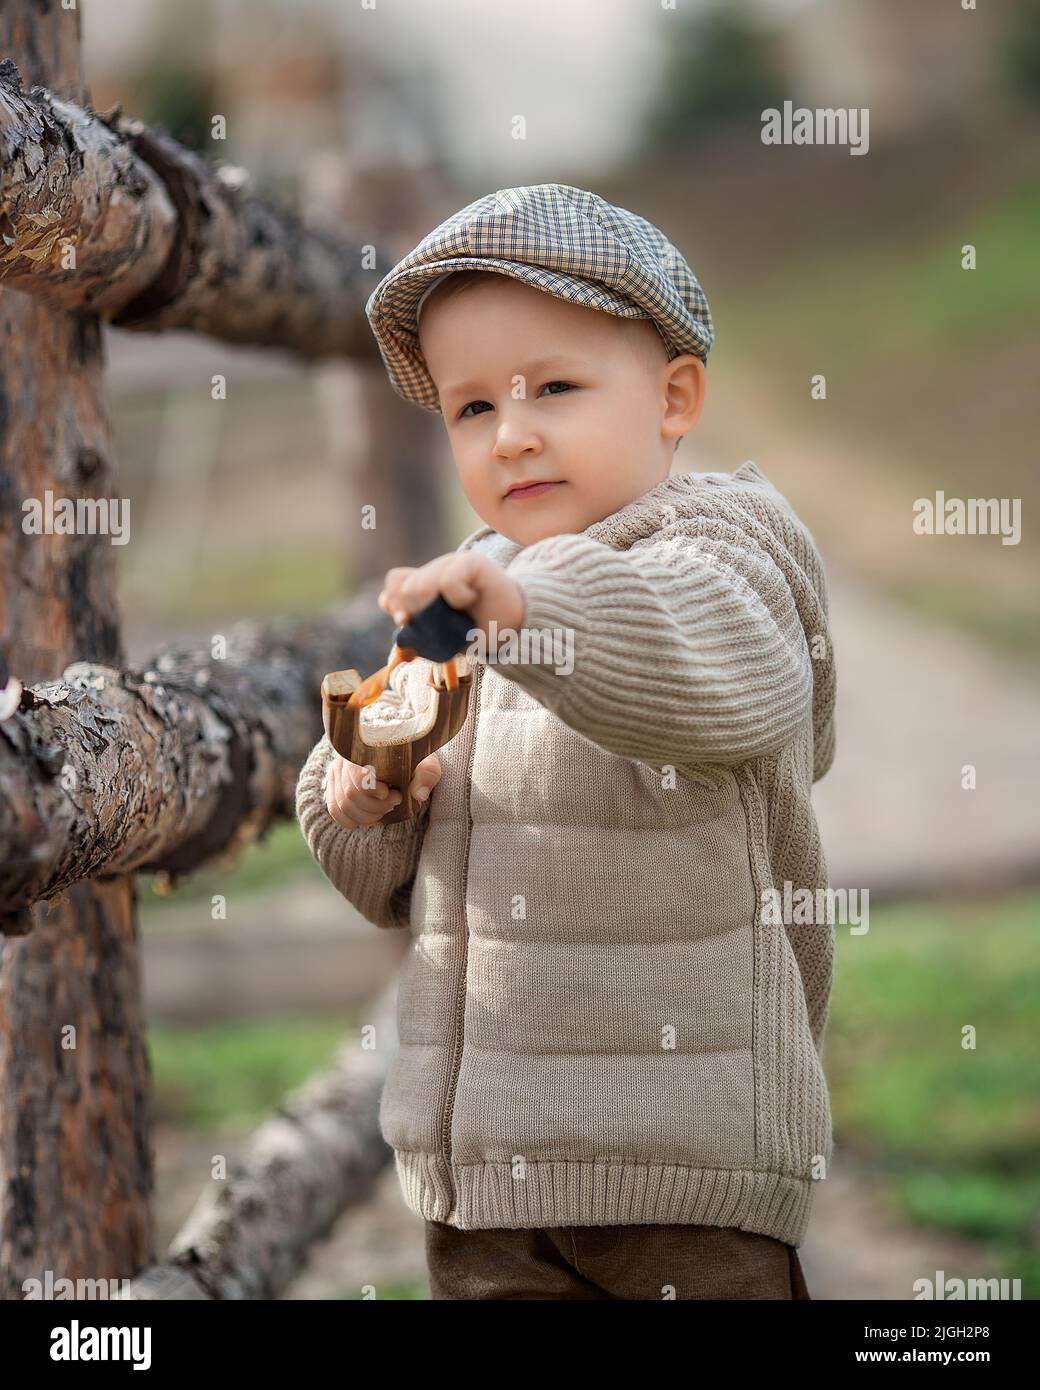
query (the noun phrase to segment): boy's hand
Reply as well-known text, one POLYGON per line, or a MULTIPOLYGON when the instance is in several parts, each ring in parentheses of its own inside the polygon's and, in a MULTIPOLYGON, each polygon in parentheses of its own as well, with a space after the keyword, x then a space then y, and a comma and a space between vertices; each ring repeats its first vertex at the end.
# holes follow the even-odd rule
MULTIPOLYGON (((329 769, 326 791, 326 804, 330 815, 342 828, 351 829, 375 824, 402 800, 401 792, 376 779, 370 766, 354 764, 335 753, 329 769)), ((432 753, 416 765, 409 787, 412 796, 424 801, 440 780, 442 769, 436 753, 432 753), (419 795, 420 789, 425 789, 424 796, 419 795)))
POLYGON ((524 594, 519 584, 509 576, 505 569, 488 556, 469 552, 451 552, 437 558, 418 568, 398 567, 388 571, 378 600, 379 606, 400 625, 440 595, 452 606, 469 612, 486 637, 490 638, 489 624, 494 620, 500 632, 504 629, 518 630, 522 625, 525 608, 524 594))

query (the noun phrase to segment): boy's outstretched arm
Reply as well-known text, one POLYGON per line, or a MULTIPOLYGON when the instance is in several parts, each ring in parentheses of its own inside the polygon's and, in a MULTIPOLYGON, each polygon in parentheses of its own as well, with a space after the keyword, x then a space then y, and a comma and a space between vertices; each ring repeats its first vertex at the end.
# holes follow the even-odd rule
POLYGON ((310 753, 299 774, 296 791, 296 814, 305 840, 325 875, 368 921, 385 928, 408 928, 412 889, 428 815, 429 801, 421 803, 421 808, 411 820, 346 829, 333 820, 326 803, 326 779, 335 751, 325 734, 310 753))
POLYGON ((731 525, 724 537, 680 534, 620 551, 580 534, 558 535, 525 547, 507 571, 524 592, 524 629, 560 629, 573 634, 573 670, 555 669, 548 650, 540 662, 497 664, 498 674, 517 683, 574 729, 606 750, 659 767, 669 764, 679 768, 702 762, 733 763, 779 751, 812 711, 813 673, 807 642, 790 586, 774 560, 759 544, 731 525))

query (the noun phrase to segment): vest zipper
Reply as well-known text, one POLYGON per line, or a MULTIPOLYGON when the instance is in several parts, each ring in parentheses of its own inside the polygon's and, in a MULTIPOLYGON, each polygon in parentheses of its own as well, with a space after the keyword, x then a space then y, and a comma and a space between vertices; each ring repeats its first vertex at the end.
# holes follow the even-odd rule
MULTIPOLYGON (((456 1006, 454 1047, 447 1095, 442 1124, 442 1140, 443 1148, 449 1167, 451 1162, 451 1127, 458 1076, 461 1065, 463 1042, 469 931, 468 918, 468 868, 472 842, 473 825, 472 808, 472 774, 475 758, 480 691, 483 672, 483 666, 477 666, 474 673, 472 694, 473 708, 473 732, 467 769, 467 799, 468 833, 465 866, 463 876, 463 912, 465 927, 465 941, 456 1006)), ((452 1185, 452 1212, 455 1204, 455 1193, 452 1185)))

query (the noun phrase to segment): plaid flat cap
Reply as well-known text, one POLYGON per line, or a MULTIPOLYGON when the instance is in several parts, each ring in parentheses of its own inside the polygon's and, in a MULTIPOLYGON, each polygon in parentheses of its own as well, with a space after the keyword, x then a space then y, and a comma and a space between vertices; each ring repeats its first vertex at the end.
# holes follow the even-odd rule
POLYGON ((654 321, 671 358, 687 352, 706 360, 713 341, 713 324, 707 300, 687 261, 659 229, 642 217, 579 188, 560 184, 542 184, 502 190, 481 197, 444 221, 383 277, 366 303, 366 312, 394 389, 406 399, 440 414, 438 394, 421 352, 417 323, 422 302, 436 283, 446 275, 470 269, 496 272, 528 283, 559 298, 624 318, 646 318, 654 321))

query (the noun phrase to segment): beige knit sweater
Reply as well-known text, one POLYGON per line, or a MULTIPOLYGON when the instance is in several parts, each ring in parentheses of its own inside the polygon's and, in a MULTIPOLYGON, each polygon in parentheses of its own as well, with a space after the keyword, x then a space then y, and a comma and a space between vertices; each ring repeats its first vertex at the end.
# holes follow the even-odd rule
POLYGON ((766 924, 762 905, 769 890, 826 888, 827 872, 809 792, 833 761, 835 681, 823 569, 810 534, 755 464, 729 475, 677 474, 587 530, 521 547, 484 526, 463 541, 498 557, 525 591, 527 628, 573 629, 575 665, 568 675, 545 663, 476 665, 467 723, 440 752, 443 778, 415 821, 345 831, 330 818, 323 796, 331 748, 323 736, 300 772, 296 805, 304 836, 326 876, 371 922, 413 934, 399 983, 399 1039, 379 1112, 407 1202, 419 1215, 464 1228, 663 1223, 727 1225, 801 1244, 817 1180, 831 1157, 831 1115, 820 1055, 832 977, 833 925, 766 924))

